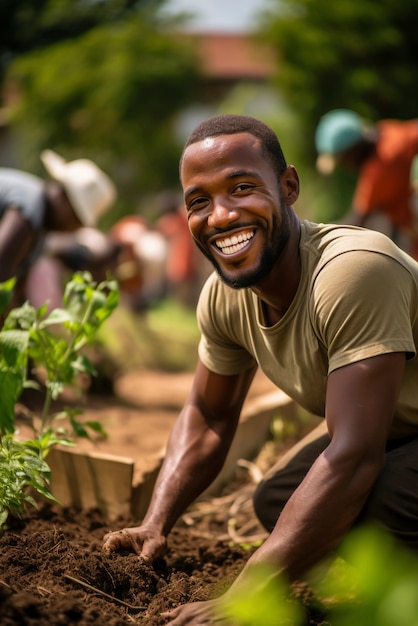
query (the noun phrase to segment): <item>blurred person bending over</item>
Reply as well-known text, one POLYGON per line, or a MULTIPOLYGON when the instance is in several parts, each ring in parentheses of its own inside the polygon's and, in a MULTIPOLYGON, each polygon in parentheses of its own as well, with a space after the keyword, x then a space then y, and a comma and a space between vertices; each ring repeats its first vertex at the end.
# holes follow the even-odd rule
MULTIPOLYGON (((165 458, 146 514, 140 525, 107 534, 103 550, 132 550, 150 562, 164 556, 170 530, 189 505, 213 482, 223 465, 236 432, 243 404, 258 366, 281 389, 308 411, 325 419, 283 457, 279 459, 255 489, 254 504, 257 515, 270 534, 261 547, 255 551, 231 587, 239 590, 254 565, 265 562, 292 579, 302 579, 313 566, 330 556, 355 524, 373 519, 413 550, 418 548, 418 358, 418 263, 382 233, 352 226, 318 224, 299 219, 293 207, 299 196, 299 179, 295 167, 287 164, 276 134, 262 122, 248 116, 226 115, 205 120, 194 130, 187 141, 181 158, 180 172, 189 227, 196 244, 216 268, 203 287, 197 309, 200 332, 199 357, 190 393, 169 437, 165 458)), ((170 626, 196 626, 225 623, 217 599, 183 605, 166 614, 170 626)))
POLYGON ((20 305, 26 298, 26 286, 29 270, 43 252, 47 235, 52 232, 72 232, 83 227, 94 227, 97 221, 116 199, 116 189, 110 178, 89 159, 80 159, 68 162, 51 150, 44 150, 41 155, 41 159, 47 171, 53 180, 46 181, 29 173, 9 168, 0 168, 0 282, 16 276, 17 281, 11 306, 20 305))
POLYGON ((352 202, 351 213, 344 218, 348 223, 360 226, 373 227, 386 233, 401 247, 411 254, 414 258, 418 258, 418 218, 416 156, 418 152, 418 119, 405 121, 388 119, 369 126, 356 112, 346 109, 336 109, 325 114, 320 120, 316 129, 315 142, 318 155, 317 164, 318 171, 324 174, 331 174, 337 165, 357 173, 357 181, 352 202))

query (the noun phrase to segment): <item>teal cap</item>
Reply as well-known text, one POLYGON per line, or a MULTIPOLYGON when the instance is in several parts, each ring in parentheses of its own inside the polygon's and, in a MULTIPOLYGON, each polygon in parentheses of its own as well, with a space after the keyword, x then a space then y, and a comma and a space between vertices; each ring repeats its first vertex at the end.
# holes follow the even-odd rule
POLYGON ((321 156, 316 165, 323 163, 325 167, 317 169, 329 170, 333 169, 330 164, 335 160, 330 157, 354 146, 364 135, 364 123, 361 117, 353 111, 346 109, 335 109, 322 116, 316 129, 315 136, 315 142, 317 153, 321 156), (329 160, 328 168, 325 164, 325 161, 324 157, 329 160))

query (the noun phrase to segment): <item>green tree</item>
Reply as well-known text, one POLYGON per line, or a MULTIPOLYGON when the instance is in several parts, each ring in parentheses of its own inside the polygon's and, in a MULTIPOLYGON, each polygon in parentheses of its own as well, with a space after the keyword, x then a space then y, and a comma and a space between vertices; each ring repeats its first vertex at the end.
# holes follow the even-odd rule
POLYGON ((0 71, 5 69, 15 57, 26 52, 47 47, 53 44, 66 39, 73 39, 101 24, 114 22, 125 18, 134 10, 145 8, 152 4, 154 11, 166 0, 59 0, 3 0, 0 4, 0 71))
POLYGON ((70 159, 83 155, 95 159, 117 182, 123 206, 118 213, 130 212, 136 207, 139 195, 177 184, 178 178, 178 158, 180 150, 174 131, 175 114, 194 98, 198 81, 197 61, 190 45, 157 25, 147 14, 135 13, 125 20, 96 27, 75 40, 66 40, 19 57, 10 67, 7 80, 16 86, 20 95, 12 111, 11 121, 18 136, 22 163, 33 172, 42 173, 38 155, 42 148, 51 147, 70 159))
POLYGON ((372 119, 387 117, 411 118, 417 115, 418 84, 415 78, 418 60, 418 39, 416 35, 416 25, 418 17, 418 4, 409 0, 341 0, 335 3, 330 3, 324 0, 280 0, 276 14, 265 22, 265 35, 277 50, 278 60, 277 83, 288 99, 313 129, 319 117, 330 108, 343 107, 356 109, 359 113, 372 119))
MULTIPOLYGON (((276 52, 277 66, 274 83, 287 102, 297 121, 296 139, 303 150, 299 158, 313 169, 315 156, 314 131, 321 115, 333 108, 352 108, 372 122, 387 117, 405 119, 417 117, 418 84, 416 78, 418 59, 418 38, 415 33, 418 16, 418 3, 407 0, 342 0, 330 3, 326 0, 271 0, 269 12, 261 20, 261 37, 272 45, 276 52)), ((330 207, 315 218, 330 219, 338 217, 348 209, 354 180, 343 172, 339 172, 330 179, 318 181, 321 186, 316 195, 328 198, 330 207)))

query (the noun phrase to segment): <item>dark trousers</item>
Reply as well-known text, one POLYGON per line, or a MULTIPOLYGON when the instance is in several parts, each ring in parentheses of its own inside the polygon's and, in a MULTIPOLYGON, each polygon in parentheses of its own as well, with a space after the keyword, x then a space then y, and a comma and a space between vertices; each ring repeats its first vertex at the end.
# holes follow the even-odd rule
MULTIPOLYGON (((385 465, 357 521, 376 521, 396 538, 413 549, 418 550, 418 437, 387 442, 385 465)), ((259 519, 266 529, 271 532, 285 504, 303 479, 317 457, 329 444, 330 440, 324 421, 290 450, 271 468, 257 487, 254 494, 254 508, 259 519)))

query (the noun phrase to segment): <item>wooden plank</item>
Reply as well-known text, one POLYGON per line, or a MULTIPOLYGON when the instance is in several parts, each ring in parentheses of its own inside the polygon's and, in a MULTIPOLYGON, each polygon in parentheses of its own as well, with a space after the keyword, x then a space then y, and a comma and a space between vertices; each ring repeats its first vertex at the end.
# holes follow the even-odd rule
POLYGON ((244 407, 236 434, 221 472, 207 490, 201 496, 217 495, 234 474, 236 470, 238 459, 252 460, 271 436, 271 425, 274 417, 281 415, 286 419, 298 420, 298 414, 297 407, 290 397, 280 390, 277 390, 248 400, 244 407))
POLYGON ((134 466, 132 459, 94 452, 84 453, 71 449, 53 448, 47 457, 47 461, 51 469, 51 491, 63 506, 72 506, 82 509, 98 508, 107 519, 112 520, 120 516, 129 516, 131 511, 132 485, 134 466))
MULTIPOLYGON (((85 453, 73 449, 53 448, 46 459, 51 468, 51 491, 63 506, 72 506, 83 509, 98 508, 110 521, 122 515, 128 517, 132 514, 138 519, 142 519, 148 507, 152 493, 165 453, 164 449, 152 458, 145 459, 143 465, 136 468, 134 481, 134 464, 133 459, 90 451, 85 453)), ((234 474, 238 459, 253 459, 271 435, 271 424, 274 417, 280 415, 287 419, 298 420, 298 408, 287 395, 279 390, 249 399, 245 405, 235 437, 221 473, 202 496, 216 495, 234 474)))

